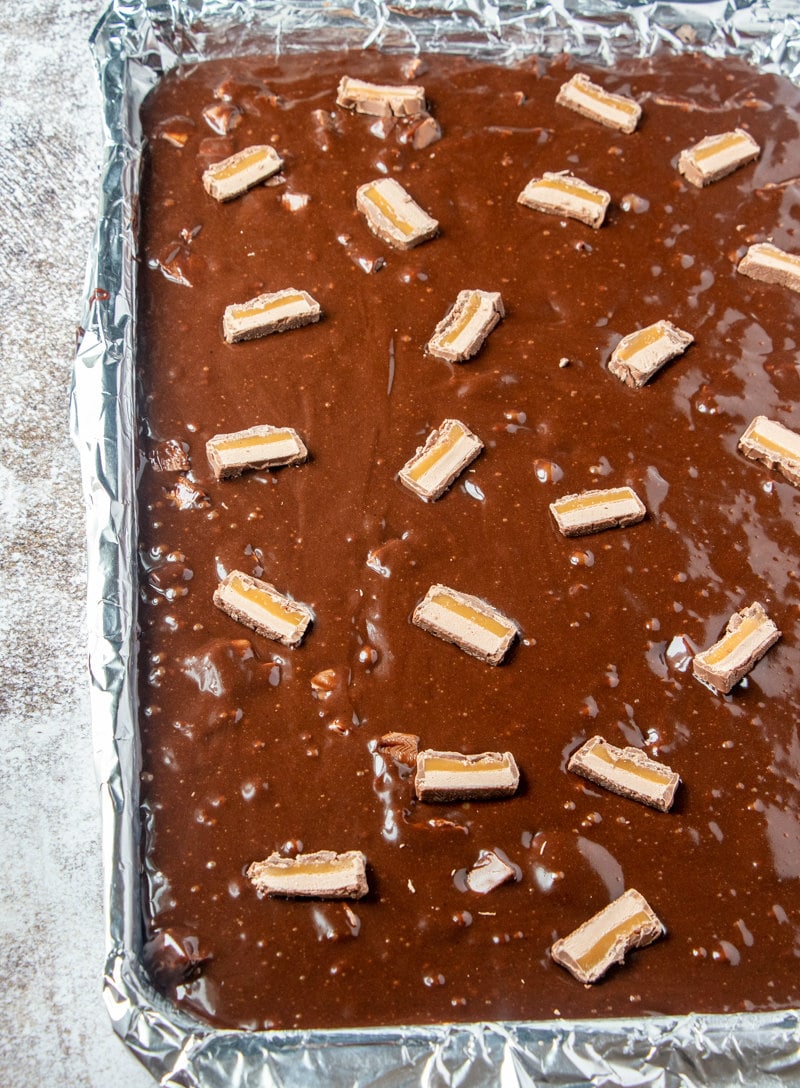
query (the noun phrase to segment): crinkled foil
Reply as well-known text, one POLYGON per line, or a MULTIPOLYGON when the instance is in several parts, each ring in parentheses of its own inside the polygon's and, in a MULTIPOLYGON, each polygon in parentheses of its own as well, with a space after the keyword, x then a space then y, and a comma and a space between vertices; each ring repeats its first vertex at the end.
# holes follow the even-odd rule
POLYGON ((177 64, 233 54, 370 46, 395 52, 444 51, 510 63, 532 53, 551 55, 566 52, 606 65, 622 56, 649 56, 658 48, 700 48, 714 55, 743 55, 760 67, 800 81, 800 10, 796 0, 723 0, 644 4, 614 0, 487 0, 294 2, 275 0, 114 0, 93 34, 92 44, 104 98, 106 145, 99 223, 88 269, 83 336, 76 356, 71 403, 73 435, 81 455, 88 516, 90 668, 94 743, 101 792, 106 895, 106 955, 104 997, 116 1031, 162 1085, 186 1088, 327 1085, 503 1086, 574 1085, 674 1086, 800 1083, 800 1011, 583 1022, 562 1021, 327 1031, 237 1032, 211 1029, 175 1009, 153 991, 141 966, 142 931, 136 706, 136 479, 134 380, 137 200, 141 139, 139 104, 165 71, 177 64))

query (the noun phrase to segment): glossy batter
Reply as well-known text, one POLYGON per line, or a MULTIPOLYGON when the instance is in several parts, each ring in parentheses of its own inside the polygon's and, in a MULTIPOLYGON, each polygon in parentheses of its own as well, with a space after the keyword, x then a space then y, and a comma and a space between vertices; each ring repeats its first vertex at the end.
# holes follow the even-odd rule
POLYGON ((393 57, 357 53, 216 62, 168 75, 145 106, 138 345, 141 429, 139 645, 147 960, 159 987, 183 1007, 220 1026, 318 1027, 761 1009, 798 1004, 800 824, 798 488, 737 452, 737 440, 757 413, 798 429, 800 299, 789 290, 738 275, 735 263, 756 240, 800 252, 800 91, 740 63, 664 57, 596 72, 561 61, 495 69, 462 59, 393 57), (376 754, 376 741, 391 730, 419 735, 422 747, 455 752, 512 751, 523 779, 513 799, 445 804, 415 802, 410 768, 376 754), (550 960, 550 946, 631 886, 644 895, 668 933, 587 988, 550 960), (354 903, 258 898, 244 871, 257 859, 325 850, 366 854, 370 894, 354 903), (410 624, 411 611, 434 582, 480 597, 518 624, 523 635, 500 666, 492 667, 410 624), (661 814, 566 772, 568 756, 595 733, 667 764, 682 776, 673 811, 661 814), (233 568, 263 578, 313 609, 315 619, 300 648, 289 650, 243 627, 211 604, 216 584, 233 568), (691 677, 691 655, 718 640, 730 615, 758 599, 784 635, 730 696, 719 696, 691 677), (344 73, 382 83, 422 83, 443 138, 418 150, 406 127, 338 109, 335 88, 344 73), (217 481, 204 455, 207 439, 262 424, 296 428, 311 453, 307 463, 217 481), (460 419, 486 448, 439 501, 425 504, 396 475, 435 426, 460 419), (403 253, 373 235, 354 205, 358 186, 388 175, 441 224, 439 236, 403 253), (324 309, 320 323, 244 343, 225 344, 220 327, 225 306, 289 287, 310 293, 324 309), (505 315, 474 359, 455 365, 423 354, 436 325, 463 289, 501 292, 505 315), (559 534, 547 506, 565 494, 627 485, 642 497, 649 513, 641 523, 573 540, 559 534), (628 388, 606 369, 620 337, 665 318, 696 340, 641 389, 628 388), (601 229, 521 207, 516 198, 533 176, 566 169, 612 195, 601 229), (763 147, 759 160, 700 190, 677 172, 677 155, 705 135, 745 128, 763 147), (638 130, 626 136, 554 104, 559 86, 578 69, 644 107, 638 130), (222 205, 203 191, 202 170, 236 150, 270 142, 286 163, 272 181, 222 205), (464 878, 484 850, 501 850, 516 877, 482 896, 464 878))

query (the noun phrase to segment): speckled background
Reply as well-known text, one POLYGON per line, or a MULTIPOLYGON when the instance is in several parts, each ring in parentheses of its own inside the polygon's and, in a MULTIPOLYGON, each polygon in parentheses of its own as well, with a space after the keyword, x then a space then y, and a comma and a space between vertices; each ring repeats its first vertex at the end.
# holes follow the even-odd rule
POLYGON ((100 0, 7 0, 0 4, 0 148, 0 646, 0 866, 0 1087, 23 1088, 45 1085, 144 1088, 154 1082, 114 1034, 100 994, 103 964, 102 895, 99 807, 91 741, 86 670, 84 515, 78 459, 68 434, 68 387, 83 288, 84 268, 97 211, 102 143, 99 96, 87 41, 104 5, 100 0))

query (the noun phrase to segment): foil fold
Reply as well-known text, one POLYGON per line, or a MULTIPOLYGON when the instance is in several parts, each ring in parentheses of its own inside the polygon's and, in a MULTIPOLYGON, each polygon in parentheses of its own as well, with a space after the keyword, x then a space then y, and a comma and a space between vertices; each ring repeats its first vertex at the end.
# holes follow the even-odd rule
POLYGON ((141 871, 136 684, 136 412, 134 374, 136 291, 136 219, 142 138, 138 109, 149 90, 175 65, 236 54, 278 54, 332 48, 377 48, 390 52, 452 52, 501 63, 568 52, 595 64, 691 47, 716 56, 740 55, 760 68, 800 82, 800 10, 789 0, 690 0, 682 3, 591 0, 487 0, 292 2, 278 0, 114 0, 96 27, 91 42, 103 95, 106 144, 98 224, 88 266, 81 334, 74 365, 70 405, 72 435, 80 453, 87 510, 89 663, 93 738, 102 809, 106 935, 104 997, 114 1029, 162 1085, 186 1088, 405 1085, 524 1088, 536 1085, 715 1086, 749 1082, 762 1088, 800 1082, 800 1010, 747 1014, 351 1030, 254 1032, 214 1030, 179 1011, 153 990, 142 965, 141 871))

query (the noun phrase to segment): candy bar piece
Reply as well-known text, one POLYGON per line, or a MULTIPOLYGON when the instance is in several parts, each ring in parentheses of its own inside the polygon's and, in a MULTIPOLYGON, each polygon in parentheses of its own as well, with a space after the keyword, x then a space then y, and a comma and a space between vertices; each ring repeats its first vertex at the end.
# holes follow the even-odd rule
POLYGON ((665 928, 642 895, 634 889, 628 889, 623 894, 584 923, 565 938, 557 940, 551 947, 551 954, 554 961, 569 970, 577 980, 585 984, 596 982, 615 963, 622 963, 628 950, 649 945, 665 932, 665 928))
POLYGON ((551 173, 545 172, 541 178, 535 178, 530 181, 519 195, 518 202, 530 208, 547 213, 575 218, 596 229, 602 226, 611 196, 605 191, 594 187, 567 172, 551 173))
POLYGON ((459 293, 454 304, 446 315, 437 325, 431 338, 425 348, 428 353, 445 360, 455 362, 465 361, 475 355, 483 345, 489 334, 505 313, 500 293, 466 289, 459 293))
POLYGON ((376 746, 377 752, 386 760, 390 760, 415 769, 417 760, 420 739, 418 735, 395 732, 390 732, 380 737, 376 746))
POLYGON ((298 646, 313 618, 312 609, 278 592, 272 584, 235 570, 230 572, 218 586, 214 594, 213 603, 237 621, 253 629, 263 636, 291 647, 298 646))
POLYGON ((693 661, 693 675, 726 695, 750 670, 780 637, 781 633, 758 601, 732 615, 722 638, 708 649, 696 655, 693 661))
POLYGON ((618 748, 608 743, 600 736, 593 736, 573 754, 567 765, 569 770, 609 790, 665 812, 670 809, 680 780, 678 775, 667 766, 651 759, 639 749, 632 747, 618 748))
POLYGON ((513 756, 510 752, 491 752, 468 754, 428 749, 418 752, 415 788, 418 799, 424 801, 482 800, 510 796, 516 792, 519 782, 519 771, 513 756))
POLYGON ((400 117, 417 115, 425 112, 425 88, 418 85, 379 85, 345 76, 339 82, 336 101, 338 105, 356 112, 383 117, 396 116, 400 117))
POLYGON ((769 243, 757 243, 749 247, 746 253, 737 266, 737 271, 751 278, 768 283, 776 283, 800 293, 800 256, 788 253, 769 243))
POLYGON ((274 853, 262 861, 254 862, 248 867, 246 875, 254 885, 259 896, 286 897, 308 897, 330 899, 358 899, 367 894, 366 859, 361 851, 350 851, 339 854, 332 851, 319 851, 290 858, 274 853))
POLYGON ((379 238, 395 248, 407 250, 435 236, 439 228, 439 223, 422 209, 412 198, 399 182, 390 178, 382 178, 361 186, 356 193, 357 209, 365 216, 369 229, 379 238))
POLYGON ((479 454, 483 448, 483 442, 458 420, 446 419, 441 426, 430 433, 424 445, 418 448, 414 455, 399 472, 401 482, 424 500, 433 501, 439 498, 451 485, 460 474, 479 454))
POLYGON ((609 528, 623 527, 637 523, 645 517, 646 509, 643 502, 631 487, 623 486, 617 488, 587 491, 566 496, 549 505, 551 512, 561 533, 568 537, 581 536, 609 528))
POLYGON ((609 127, 630 134, 635 130, 641 116, 641 108, 638 103, 629 97, 609 92, 591 82, 585 74, 576 74, 567 82, 561 86, 556 99, 557 104, 565 106, 582 115, 609 127))
POLYGON ((756 416, 749 425, 739 441, 739 448, 747 458, 761 462, 771 468, 776 468, 795 486, 800 487, 800 435, 781 424, 762 416, 756 416))
POLYGON ((412 613, 412 622, 420 628, 460 647, 463 651, 492 665, 497 665, 502 660, 518 632, 516 624, 486 602, 474 596, 462 593, 440 584, 433 584, 412 613))
POLYGON ((254 145, 208 167, 202 175, 203 187, 215 199, 221 202, 231 200, 276 174, 283 167, 283 161, 275 149, 269 145, 254 145))
POLYGON ((486 894, 516 876, 515 869, 495 851, 489 850, 482 850, 474 866, 467 874, 465 880, 467 887, 472 891, 479 894, 486 894))
POLYGON ((223 319, 224 339, 231 344, 278 332, 282 332, 319 321, 322 312, 319 304, 305 291, 289 288, 278 292, 262 294, 244 303, 231 305, 226 308, 223 319))
POLYGON ((206 443, 207 457, 215 476, 219 480, 238 476, 246 469, 263 469, 300 463, 308 458, 307 448, 295 430, 291 428, 280 428, 267 425, 258 425, 242 431, 216 435, 206 443))
POLYGON ((640 388, 650 380, 666 363, 684 353, 694 339, 692 335, 664 320, 627 335, 620 340, 613 352, 608 365, 610 371, 631 388, 640 388))
POLYGON ((698 187, 702 187, 728 175, 740 167, 756 159, 760 153, 760 145, 745 131, 738 128, 732 131, 706 137, 691 147, 681 152, 678 162, 678 170, 690 183, 698 187))

